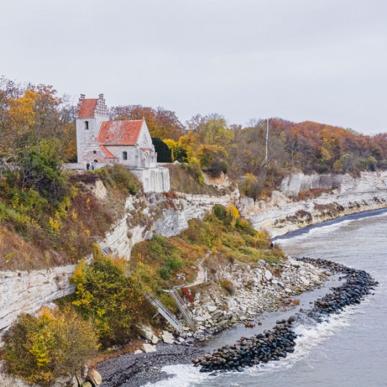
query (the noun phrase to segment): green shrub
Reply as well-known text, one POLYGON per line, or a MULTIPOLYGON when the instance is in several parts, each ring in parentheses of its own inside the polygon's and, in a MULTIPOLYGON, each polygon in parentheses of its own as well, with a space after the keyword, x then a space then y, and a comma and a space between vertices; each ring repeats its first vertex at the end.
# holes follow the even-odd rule
POLYGON ((30 383, 38 383, 42 385, 50 385, 57 377, 68 375, 74 375, 96 351, 98 347, 95 333, 91 324, 80 318, 72 309, 67 308, 63 311, 54 311, 44 308, 36 317, 27 314, 21 315, 4 337, 4 356, 7 371, 11 374, 22 378, 30 383))
POLYGON ((56 141, 50 140, 42 140, 36 145, 30 146, 18 155, 18 163, 20 167, 19 173, 22 184, 22 189, 31 188, 39 192, 40 195, 54 205, 60 202, 67 193, 67 180, 61 169, 61 161, 58 156, 58 146, 56 141))
POLYGON ((228 165, 226 161, 224 160, 212 160, 204 170, 207 173, 212 177, 214 178, 219 177, 222 173, 226 174, 228 169, 228 165))
POLYGON ((254 236, 258 233, 257 232, 252 225, 251 222, 243 218, 238 218, 236 221, 235 227, 242 232, 252 236, 254 236))
POLYGON ((229 225, 232 223, 233 219, 233 215, 232 211, 228 210, 227 208, 222 205, 218 204, 216 204, 213 208, 212 213, 225 225, 229 225))
POLYGON ((114 344, 125 343, 131 335, 140 315, 141 307, 143 300, 141 290, 134 286, 130 278, 125 275, 125 262, 121 260, 105 257, 97 256, 91 264, 89 265, 84 262, 79 263, 70 281, 75 285, 75 293, 72 303, 76 309, 83 317, 92 321, 96 328, 101 342, 105 347, 114 344))
POLYGON ((198 160, 195 158, 191 158, 191 159, 188 164, 185 164, 185 166, 191 175, 194 177, 198 184, 204 184, 204 178, 200 164, 199 160, 198 160))
POLYGON ((259 180, 256 176, 250 173, 246 173, 239 184, 239 189, 241 193, 242 194, 246 196, 255 199, 253 200, 257 199, 263 188, 263 182, 259 180))
POLYGON ((135 175, 130 172, 125 166, 117 164, 112 166, 108 166, 97 170, 94 172, 101 178, 105 185, 118 189, 125 194, 130 194, 134 195, 138 193, 141 189, 141 184, 135 175))
POLYGON ((181 268, 183 264, 181 258, 172 256, 170 257, 166 257, 163 265, 160 269, 160 276, 165 280, 169 279, 171 277, 172 273, 181 268))

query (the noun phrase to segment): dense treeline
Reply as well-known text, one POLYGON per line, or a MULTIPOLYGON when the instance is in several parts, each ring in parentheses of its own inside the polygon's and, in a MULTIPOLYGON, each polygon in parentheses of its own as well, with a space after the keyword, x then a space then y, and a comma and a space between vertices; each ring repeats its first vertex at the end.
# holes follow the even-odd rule
MULTIPOLYGON (((300 170, 306 173, 346 173, 357 174, 361 171, 387 168, 387 135, 366 136, 347 129, 311 122, 294 123, 279 119, 270 119, 269 154, 265 160, 265 140, 266 122, 262 120, 247 126, 229 125, 222 116, 215 114, 205 116, 195 115, 184 126, 174 112, 160 107, 154 108, 138 105, 112 106, 111 113, 112 119, 138 119, 145 118, 152 136, 161 150, 167 144, 171 151, 172 161, 185 162, 199 183, 203 182, 202 170, 214 176, 226 171, 231 177, 239 182, 244 193, 254 197, 262 196, 278 185, 284 175, 295 170, 300 170)), ((42 85, 33 85, 21 86, 3 78, 0 81, 0 160, 3 164, 16 159, 19 153, 44 141, 55 150, 56 157, 62 161, 76 161, 75 127, 74 121, 76 107, 68 103, 66 97, 60 97, 52 86, 42 85)), ((164 161, 170 161, 169 154, 165 151, 164 161)))
POLYGON ((377 169, 385 169, 387 165, 387 136, 383 134, 375 136, 368 136, 357 133, 351 130, 308 121, 300 123, 294 123, 278 119, 271 119, 267 162, 265 162, 265 145, 266 121, 260 121, 250 127, 234 129, 234 141, 228 149, 229 173, 236 178, 244 175, 242 185, 251 197, 270 192, 272 188, 277 186, 285 175, 296 170, 306 173, 349 173, 357 176, 362 171, 373 171, 377 169))

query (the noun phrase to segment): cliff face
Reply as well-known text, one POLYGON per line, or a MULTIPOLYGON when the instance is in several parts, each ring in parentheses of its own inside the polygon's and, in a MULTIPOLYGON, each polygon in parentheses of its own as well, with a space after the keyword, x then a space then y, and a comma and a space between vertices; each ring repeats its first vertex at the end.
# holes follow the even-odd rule
POLYGON ((314 175, 308 176, 301 173, 288 176, 282 182, 280 191, 274 191, 270 200, 254 202, 253 200, 244 198, 240 200, 240 208, 243 215, 251 220, 255 228, 265 228, 274 236, 282 235, 286 233, 308 225, 318 223, 345 215, 363 211, 387 207, 387 171, 381 172, 363 172, 357 179, 349 175, 314 175), (299 195, 310 190, 316 190, 327 191, 320 195, 303 200, 297 200, 299 195))
MULTIPOLYGON (((218 196, 180 194, 173 195, 155 194, 149 194, 137 197, 129 196, 125 205, 125 212, 122 218, 116 222, 99 246, 112 254, 129 259, 133 245, 151 237, 156 233, 167 237, 176 235, 188 227, 188 220, 195 218, 200 218, 216 204, 226 205, 231 201, 237 200, 239 196, 237 191, 228 195, 218 196)), ((30 313, 36 311, 42 306, 56 299, 71 293, 73 289, 69 282, 70 278, 75 268, 75 264, 51 268, 46 270, 18 271, 6 271, 0 272, 0 335, 17 317, 21 313, 30 313)), ((101 191, 101 184, 99 183, 98 190, 101 191)))
MULTIPOLYGON (((283 180, 280 191, 274 191, 270 200, 255 202, 247 198, 240 199, 237 191, 221 196, 178 194, 150 194, 127 198, 124 215, 115 224, 100 245, 106 251, 115 255, 129 259, 133 245, 151 237, 156 233, 168 237, 178 234, 186 228, 190 219, 203 217, 216 203, 226 205, 230 202, 238 202, 242 215, 250 219, 256 228, 265 228, 275 236, 315 223, 360 211, 387 207, 387 172, 363 173, 358 179, 347 175, 316 175, 308 176, 301 174, 291 175, 283 180), (304 200, 297 200, 298 194, 313 189, 330 190, 317 197, 304 200)), ((20 271, 0 271, 0 334, 23 312, 34 312, 44 305, 73 291, 69 281, 75 266, 67 265, 44 270, 20 271)), ((103 188, 99 181, 95 188, 95 194, 103 194, 103 188)))

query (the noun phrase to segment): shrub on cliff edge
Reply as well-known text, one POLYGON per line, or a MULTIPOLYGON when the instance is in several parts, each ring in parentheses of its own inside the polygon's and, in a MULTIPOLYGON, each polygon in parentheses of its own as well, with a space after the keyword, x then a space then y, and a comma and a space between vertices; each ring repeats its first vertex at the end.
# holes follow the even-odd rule
POLYGON ((91 321, 95 326, 99 336, 101 343, 105 346, 124 343, 130 338, 136 323, 140 314, 143 298, 140 289, 133 285, 133 281, 125 274, 125 261, 102 256, 97 252, 94 260, 90 265, 83 261, 79 263, 70 281, 75 285, 75 292, 72 303, 78 312, 85 318, 91 321))
POLYGON ((67 308, 63 311, 53 311, 44 307, 37 316, 25 314, 20 316, 17 321, 6 334, 4 340, 4 356, 7 371, 11 374, 20 377, 30 383, 38 383, 42 385, 49 385, 60 376, 75 375, 89 358, 95 353, 98 347, 95 333, 91 324, 83 320, 71 309, 67 308))

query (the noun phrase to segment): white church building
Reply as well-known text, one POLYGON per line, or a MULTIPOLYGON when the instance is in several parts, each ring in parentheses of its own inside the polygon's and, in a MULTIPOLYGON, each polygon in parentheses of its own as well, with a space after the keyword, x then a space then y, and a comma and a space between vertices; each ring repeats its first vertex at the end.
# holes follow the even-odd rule
POLYGON ((85 95, 81 94, 76 111, 76 133, 78 166, 84 169, 95 169, 106 165, 119 163, 129 168, 142 182, 145 192, 167 192, 170 188, 169 170, 157 164, 157 155, 145 120, 111 120, 108 111, 103 94, 100 94, 98 98, 85 98, 85 95))

